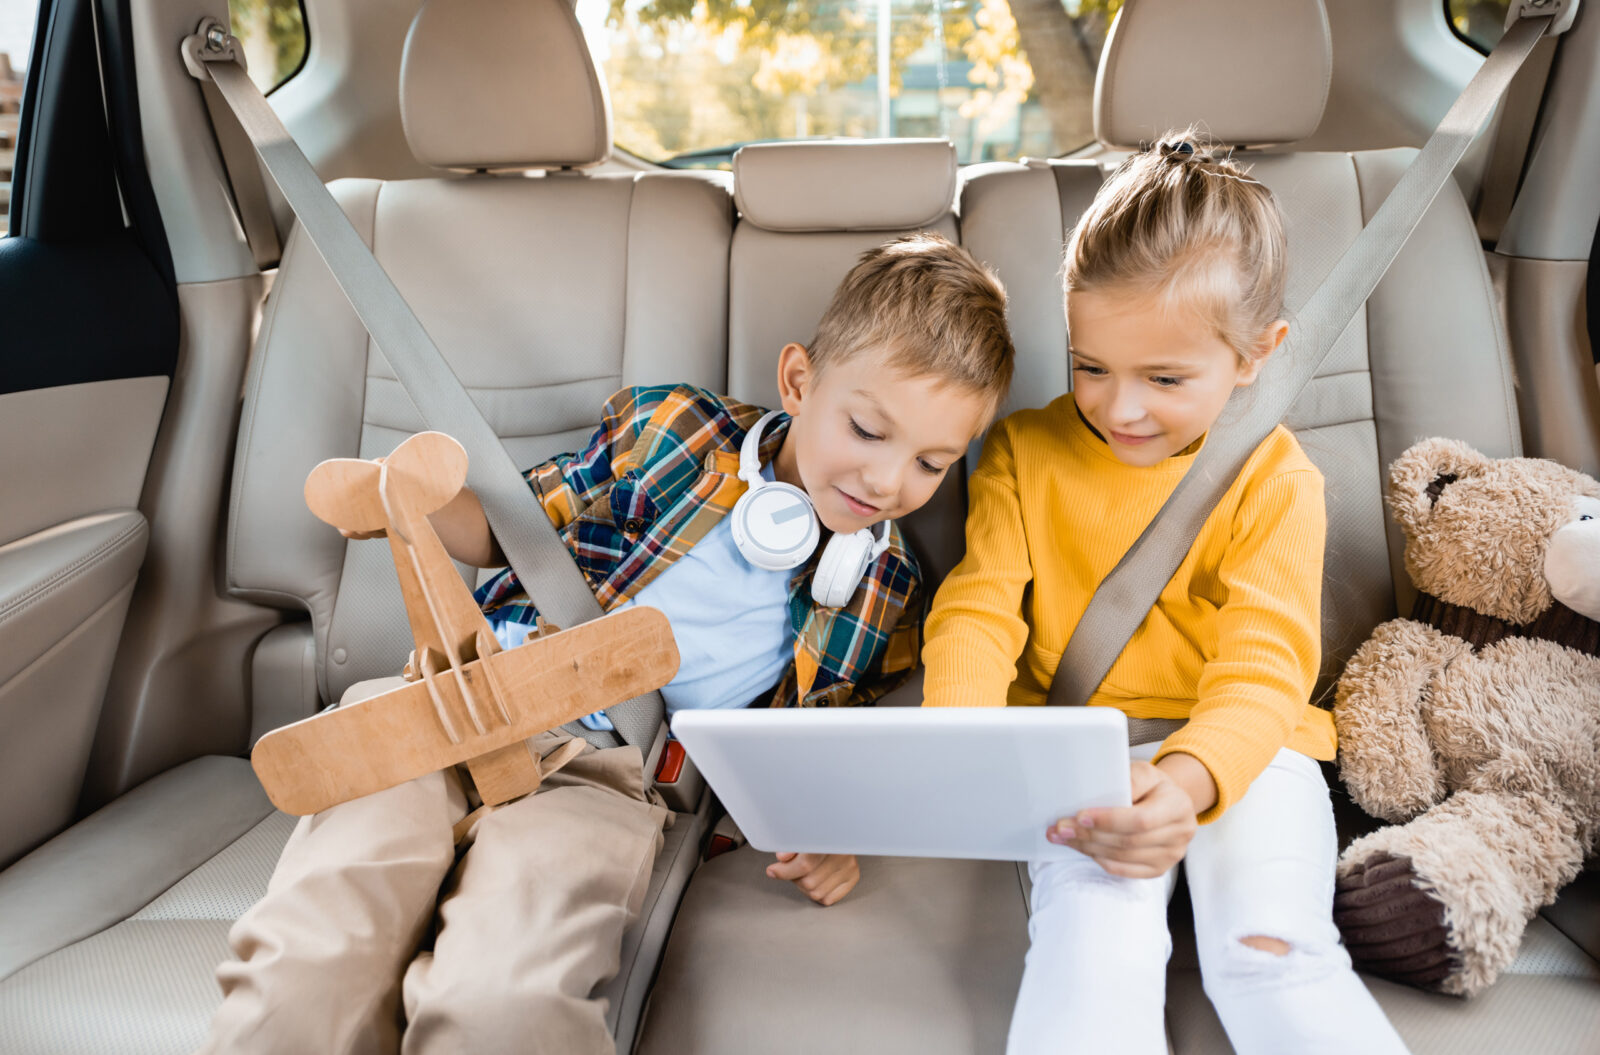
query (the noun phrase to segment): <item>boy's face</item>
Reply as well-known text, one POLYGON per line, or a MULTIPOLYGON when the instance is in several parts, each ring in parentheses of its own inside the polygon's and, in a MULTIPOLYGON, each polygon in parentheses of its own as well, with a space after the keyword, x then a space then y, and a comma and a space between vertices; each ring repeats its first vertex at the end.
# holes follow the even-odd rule
POLYGON ((1281 320, 1269 327, 1258 343, 1257 355, 1248 364, 1202 319, 1191 312, 1162 304, 1155 295, 1108 291, 1073 293, 1068 297, 1067 312, 1071 337, 1074 393, 1078 409, 1107 442, 1115 458, 1131 466, 1151 466, 1187 448, 1212 427, 1235 388, 1251 383, 1288 328, 1281 320))
POLYGON ((928 501, 948 471, 986 422, 991 410, 988 398, 933 376, 909 374, 886 364, 887 356, 866 350, 818 372, 804 346, 789 344, 780 355, 778 376, 782 407, 794 419, 777 459, 776 478, 803 488, 811 498, 823 526, 836 533, 847 533, 910 513, 928 501))

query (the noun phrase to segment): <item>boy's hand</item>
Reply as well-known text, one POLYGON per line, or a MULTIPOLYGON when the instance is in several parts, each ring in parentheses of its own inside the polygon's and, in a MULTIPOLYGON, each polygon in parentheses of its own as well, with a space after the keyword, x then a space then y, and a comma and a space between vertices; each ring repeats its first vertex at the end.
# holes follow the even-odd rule
POLYGON ((1131 878, 1149 878, 1163 875, 1181 860, 1197 828, 1195 801, 1168 773, 1147 762, 1131 762, 1132 807, 1083 809, 1076 817, 1060 819, 1046 834, 1050 842, 1072 847, 1094 859, 1110 874, 1131 878))
POLYGON ((791 880, 814 901, 825 906, 836 903, 852 890, 861 876, 855 855, 829 854, 799 854, 787 852, 776 854, 776 862, 767 867, 766 873, 770 878, 791 880))

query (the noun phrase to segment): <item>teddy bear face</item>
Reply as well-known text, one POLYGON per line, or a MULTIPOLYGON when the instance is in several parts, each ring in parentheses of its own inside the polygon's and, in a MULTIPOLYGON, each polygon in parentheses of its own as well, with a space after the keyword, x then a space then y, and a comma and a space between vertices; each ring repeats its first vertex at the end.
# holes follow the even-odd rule
POLYGON ((1390 503, 1407 539, 1405 564, 1416 587, 1444 601, 1521 625, 1533 621, 1558 599, 1579 611, 1600 606, 1600 573, 1594 559, 1600 552, 1600 533, 1591 526, 1600 500, 1600 482, 1547 460, 1524 458, 1490 459, 1456 441, 1435 439, 1418 443, 1392 465, 1390 503))
POLYGON ((1600 620, 1600 498, 1580 494, 1574 502, 1574 518, 1558 530, 1551 539, 1545 556, 1545 575, 1555 599, 1590 619, 1600 620))

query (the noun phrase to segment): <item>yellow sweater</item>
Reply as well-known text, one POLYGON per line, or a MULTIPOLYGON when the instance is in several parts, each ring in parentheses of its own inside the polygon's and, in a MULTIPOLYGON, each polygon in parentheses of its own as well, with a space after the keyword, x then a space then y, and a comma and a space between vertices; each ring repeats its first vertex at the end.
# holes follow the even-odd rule
MULTIPOLYGON (((1089 704, 1118 707, 1132 717, 1188 718, 1187 724, 1167 739, 1155 757, 1183 751, 1203 762, 1218 785, 1218 802, 1199 819, 1212 821, 1238 799, 1284 745, 1322 761, 1334 758, 1336 739, 1331 714, 1308 703, 1320 663, 1320 591, 1326 525, 1322 476, 1282 426, 1263 441, 1206 522, 1193 548, 1089 704)), ((1129 467, 1082 421, 1069 394, 1043 409, 1018 412, 995 425, 971 481, 966 555, 939 590, 926 626, 925 706, 1043 705, 1062 651, 1097 585, 1152 519, 1204 441, 1152 467, 1129 467)))

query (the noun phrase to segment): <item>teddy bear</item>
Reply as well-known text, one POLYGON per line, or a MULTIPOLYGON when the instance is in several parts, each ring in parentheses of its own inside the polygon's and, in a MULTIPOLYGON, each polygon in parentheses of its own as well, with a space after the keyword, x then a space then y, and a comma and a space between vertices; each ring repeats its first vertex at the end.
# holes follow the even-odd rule
POLYGON ((1360 969, 1419 987, 1457 995, 1480 993, 1516 957, 1526 923, 1581 871, 1600 827, 1600 482, 1551 461, 1519 457, 1492 459, 1455 440, 1428 439, 1407 450, 1391 465, 1389 504, 1405 538, 1405 567, 1419 594, 1411 617, 1379 625, 1348 663, 1338 684, 1335 708, 1341 775, 1353 799, 1369 814, 1392 823, 1354 841, 1339 857, 1334 914, 1352 958, 1360 969))

